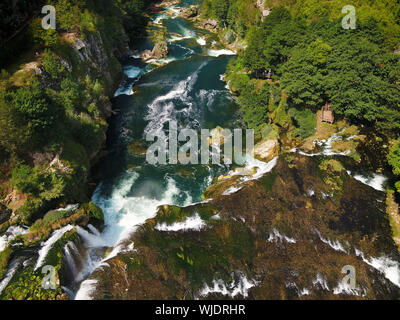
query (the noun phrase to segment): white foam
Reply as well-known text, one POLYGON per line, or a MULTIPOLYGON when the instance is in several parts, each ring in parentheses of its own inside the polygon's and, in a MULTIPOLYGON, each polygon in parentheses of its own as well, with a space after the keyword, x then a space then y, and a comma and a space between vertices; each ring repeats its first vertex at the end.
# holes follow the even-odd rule
POLYGON ((200 38, 196 38, 196 41, 199 45, 204 46, 206 45, 206 41, 205 38, 199 37, 200 38))
POLYGON ((167 14, 163 13, 159 15, 152 21, 156 24, 161 25, 163 20, 168 18, 169 16, 167 14))
POLYGON ((0 237, 0 252, 4 250, 12 240, 14 240, 18 235, 22 235, 27 233, 28 231, 28 229, 20 227, 21 226, 11 226, 5 231, 4 235, 0 237))
POLYGON ((22 260, 23 259, 19 258, 12 261, 5 275, 0 283, 0 294, 2 293, 7 286, 8 284, 14 276, 21 264, 22 260))
POLYGON ((352 288, 350 284, 347 282, 343 280, 338 283, 338 285, 333 290, 333 294, 337 295, 342 294, 350 295, 359 296, 363 297, 366 296, 366 291, 365 289, 357 288, 352 288))
POLYGON ((306 288, 303 288, 299 293, 299 297, 307 295, 310 295, 310 290, 306 288))
POLYGON ((353 176, 354 178, 355 179, 379 191, 383 191, 385 190, 384 185, 388 178, 381 174, 378 174, 374 173, 371 175, 363 175, 357 174, 353 176))
MULTIPOLYGON (((257 171, 256 172, 255 174, 248 178, 248 180, 253 180, 261 178, 262 176, 271 171, 276 166, 278 159, 278 157, 273 158, 271 161, 267 162, 260 161, 252 157, 248 156, 247 157, 246 162, 246 166, 244 166, 248 169, 251 169, 255 167, 257 171)), ((248 181, 246 176, 244 180, 248 181)))
POLYGON ((73 229, 73 225, 68 225, 61 228, 59 229, 54 231, 46 242, 42 243, 42 247, 39 251, 39 257, 37 261, 36 265, 34 269, 35 270, 42 266, 48 253, 55 243, 64 236, 65 233, 73 229))
POLYGON ((77 226, 77 232, 80 237, 85 241, 85 245, 90 248, 102 247, 106 247, 107 243, 103 240, 100 234, 95 232, 89 232, 79 226, 77 226))
POLYGON ((206 51, 209 56, 218 57, 222 55, 235 55, 237 54, 233 51, 227 49, 213 50, 215 49, 210 49, 206 51))
POLYGON ((206 298, 209 294, 218 293, 233 298, 238 295, 242 295, 245 299, 248 295, 248 290, 258 285, 258 281, 249 279, 244 275, 240 273, 239 279, 237 284, 234 279, 234 275, 232 275, 232 281, 230 284, 226 284, 222 279, 217 279, 212 281, 212 286, 204 285, 203 289, 200 290, 199 295, 206 298))
MULTIPOLYGON (((97 188, 93 196, 93 201, 104 211, 105 225, 104 231, 101 234, 91 233, 79 227, 77 231, 84 240, 86 245, 89 249, 86 259, 86 264, 78 276, 78 280, 84 278, 98 268, 104 268, 104 262, 114 257, 121 252, 130 251, 130 247, 125 246, 125 242, 136 229, 138 225, 143 224, 146 220, 155 216, 158 208, 161 205, 168 204, 172 205, 177 204, 178 197, 182 192, 178 189, 174 180, 167 177, 167 186, 165 187, 163 196, 159 199, 155 199, 142 196, 130 196, 129 193, 140 175, 137 172, 130 170, 124 174, 122 179, 117 186, 113 187, 113 193, 109 196, 103 197, 101 193, 101 183, 97 188), (113 247, 111 253, 104 259, 91 254, 90 247, 93 250, 98 247, 113 247)), ((191 197, 187 196, 184 205, 190 204, 192 201, 191 197)), ((154 187, 160 187, 158 184, 154 187)), ((148 185, 149 188, 153 186, 148 185)))
POLYGON ((132 84, 123 86, 123 85, 120 86, 114 94, 114 98, 115 97, 122 95, 132 95, 133 93, 133 82, 132 84))
POLYGON ((69 212, 77 210, 79 208, 79 204, 70 204, 68 205, 64 208, 59 208, 53 211, 67 211, 69 212))
POLYGON ((348 253, 344 248, 341 243, 337 240, 333 241, 329 239, 325 239, 317 229, 316 231, 321 241, 328 245, 336 251, 340 251, 345 253, 348 254, 348 253))
POLYGON ((326 277, 325 277, 319 273, 317 273, 317 276, 315 280, 313 280, 313 285, 315 286, 319 285, 323 288, 322 289, 329 291, 330 290, 328 285, 326 277))
POLYGON ((163 231, 174 231, 172 232, 181 231, 188 231, 190 230, 199 231, 206 227, 206 224, 197 213, 191 217, 188 217, 185 221, 181 222, 177 222, 170 225, 166 224, 167 223, 157 224, 155 227, 156 230, 163 231))
POLYGON ((186 38, 182 37, 184 36, 169 35, 168 43, 169 42, 175 42, 180 41, 186 38))
POLYGON ((260 178, 267 173, 271 171, 276 165, 279 157, 276 157, 267 163, 256 159, 247 154, 246 153, 245 162, 245 171, 252 172, 255 167, 256 171, 253 175, 247 174, 249 175, 244 175, 239 171, 232 171, 228 172, 227 176, 232 176, 241 175, 240 182, 235 185, 230 187, 223 192, 222 195, 229 195, 234 193, 238 191, 244 187, 244 183, 252 180, 256 180, 260 178))
POLYGON ((311 197, 315 195, 315 189, 314 191, 313 187, 310 187, 308 191, 307 190, 307 194, 310 198, 311 197))
POLYGON ((243 186, 232 186, 230 187, 223 192, 222 195, 229 195, 235 193, 243 188, 243 186))
POLYGON ((184 80, 181 81, 174 85, 170 91, 162 96, 158 96, 152 103, 148 105, 148 112, 144 119, 149 121, 145 129, 145 133, 152 131, 162 131, 165 124, 172 120, 176 120, 178 113, 184 113, 188 115, 194 112, 193 107, 193 103, 190 98, 189 95, 198 78, 198 74, 200 71, 208 62, 203 62, 197 69, 184 80), (174 99, 178 99, 188 107, 178 110, 175 108, 174 99))
POLYGON ((400 287, 400 270, 399 263, 385 256, 377 258, 372 257, 367 259, 362 251, 355 249, 355 252, 357 256, 361 257, 363 261, 377 270, 384 274, 386 278, 398 287, 400 287))
POLYGON ((123 68, 124 74, 129 78, 135 78, 142 74, 143 70, 142 68, 135 66, 129 65, 125 65, 123 68))
POLYGON ((343 130, 339 132, 334 134, 327 140, 320 140, 322 141, 316 140, 313 142, 323 149, 322 150, 321 152, 313 153, 307 153, 300 150, 296 148, 291 149, 290 151, 299 153, 299 154, 311 157, 316 156, 336 156, 340 155, 344 156, 348 156, 351 152, 352 151, 348 150, 341 152, 334 152, 333 149, 332 145, 334 142, 342 140, 342 136, 339 135, 346 129, 343 129, 343 130))
POLYGON ((281 242, 285 241, 289 243, 296 243, 296 239, 288 237, 279 233, 279 231, 275 229, 273 229, 273 230, 269 237, 267 241, 272 242, 281 242))
POLYGON ((92 295, 96 290, 96 286, 97 288, 98 281, 93 279, 89 279, 84 281, 83 281, 79 289, 76 294, 75 299, 76 300, 93 300, 92 295))

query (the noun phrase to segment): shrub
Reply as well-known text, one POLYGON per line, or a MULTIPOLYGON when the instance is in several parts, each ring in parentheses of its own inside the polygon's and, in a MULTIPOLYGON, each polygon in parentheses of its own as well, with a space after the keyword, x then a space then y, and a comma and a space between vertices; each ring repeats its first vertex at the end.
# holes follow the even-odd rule
POLYGON ((44 45, 48 47, 52 47, 56 45, 58 41, 58 34, 56 30, 52 29, 48 29, 46 30, 42 28, 41 24, 41 20, 42 19, 38 18, 31 21, 30 28, 29 28, 31 36, 34 42, 40 45, 44 45))
POLYGON ((46 50, 45 53, 43 60, 43 66, 45 71, 49 74, 52 79, 59 79, 65 69, 63 65, 60 62, 56 55, 49 50, 46 50))
POLYGON ((303 139, 308 137, 314 134, 316 125, 316 115, 310 109, 298 110, 294 108, 290 108, 292 109, 289 109, 289 114, 292 118, 294 120, 295 124, 297 127, 294 133, 297 137, 298 136, 303 139))
POLYGON ((44 216, 43 221, 47 223, 47 222, 51 223, 59 221, 61 219, 63 219, 69 217, 72 213, 71 211, 59 210, 55 210, 49 212, 44 216))
POLYGON ((104 215, 102 209, 92 202, 89 202, 88 204, 87 213, 89 216, 89 223, 93 224, 97 229, 102 230, 104 226, 104 215))
POLYGON ((22 222, 28 224, 32 223, 39 214, 42 214, 46 211, 45 207, 45 203, 42 199, 38 198, 30 198, 22 205, 20 209, 17 210, 17 215, 21 218, 22 222))
POLYGON ((63 112, 58 105, 54 104, 40 87, 38 82, 34 81, 30 86, 24 87, 17 90, 13 95, 12 103, 21 118, 21 122, 25 123, 32 132, 31 141, 29 142, 35 146, 44 142, 48 142, 48 139, 52 132, 51 132, 58 120, 60 120, 63 116, 63 112))

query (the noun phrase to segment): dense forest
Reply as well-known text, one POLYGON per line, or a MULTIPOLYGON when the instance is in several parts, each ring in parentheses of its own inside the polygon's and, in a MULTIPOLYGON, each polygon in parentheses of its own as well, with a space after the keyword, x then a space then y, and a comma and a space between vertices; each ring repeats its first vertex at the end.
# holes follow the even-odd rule
MULTIPOLYGON (((205 0, 202 6, 203 16, 217 18, 222 28, 231 29, 241 39, 246 40, 247 46, 230 65, 228 73, 232 88, 238 94, 244 121, 250 127, 255 129, 259 134, 270 131, 268 123, 280 128, 288 126, 290 121, 297 127, 295 134, 303 139, 312 135, 315 128, 315 112, 327 103, 331 105, 336 115, 347 119, 354 124, 372 127, 376 133, 392 140, 399 138, 400 130, 400 55, 394 52, 400 47, 400 2, 396 0, 374 1, 319 1, 315 0, 283 1, 205 0), (356 8, 356 29, 342 29, 342 7, 349 4, 356 8), (260 81, 266 73, 272 74, 271 81, 260 81), (268 9, 268 17, 262 17, 262 11, 268 9)), ((400 172, 400 143, 393 141, 388 160, 397 176, 400 172)))

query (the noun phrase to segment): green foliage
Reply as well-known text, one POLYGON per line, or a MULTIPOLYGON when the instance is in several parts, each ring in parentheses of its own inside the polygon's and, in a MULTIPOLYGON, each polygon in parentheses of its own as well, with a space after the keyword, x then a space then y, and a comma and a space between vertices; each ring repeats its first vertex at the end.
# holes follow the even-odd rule
POLYGON ((46 50, 45 53, 42 63, 45 71, 49 74, 52 79, 59 79, 62 75, 64 70, 65 70, 64 66, 60 63, 59 59, 55 56, 55 54, 48 50, 46 50))
POLYGON ((92 202, 89 202, 86 208, 86 206, 83 207, 86 209, 86 214, 90 215, 89 216, 89 223, 90 223, 100 230, 103 230, 104 224, 104 215, 102 209, 92 202))
POLYGON ((40 87, 38 82, 33 82, 32 85, 18 89, 12 96, 12 101, 14 108, 20 119, 27 127, 31 135, 31 141, 34 145, 45 141, 51 135, 57 121, 63 118, 63 112, 58 105, 53 103, 40 87))
POLYGON ((148 21, 146 17, 143 14, 146 7, 146 4, 144 0, 136 0, 128 1, 124 0, 119 3, 119 5, 123 13, 127 13, 123 15, 123 22, 124 28, 129 36, 131 40, 136 41, 143 36, 145 31, 145 27, 148 21))
POLYGON ((61 82, 61 87, 62 91, 59 94, 60 104, 62 104, 66 110, 67 109, 72 110, 81 104, 82 100, 82 93, 78 84, 73 80, 71 76, 64 78, 61 82))
POLYGON ((51 47, 55 46, 58 42, 58 34, 56 30, 52 29, 51 28, 46 30, 42 27, 41 23, 42 19, 40 18, 36 18, 38 19, 33 19, 31 23, 30 24, 29 29, 30 35, 34 42, 35 43, 39 45, 43 45, 47 47, 51 47))
POLYGON ((62 192, 65 186, 65 182, 64 177, 59 176, 54 170, 50 170, 44 166, 45 167, 35 167, 32 169, 25 165, 22 165, 12 170, 12 177, 10 181, 14 187, 21 192, 27 193, 36 196, 40 196, 45 199, 48 200, 55 198, 57 198, 62 195, 62 192))
POLYGON ((265 84, 263 86, 259 91, 256 91, 254 82, 249 82, 246 86, 241 92, 239 99, 240 107, 243 114, 243 120, 247 123, 249 128, 254 129, 258 129, 261 124, 267 122, 268 118, 269 85, 265 84))
POLYGON ((304 139, 314 134, 316 126, 316 117, 315 113, 308 109, 300 110, 294 109, 296 108, 293 108, 289 109, 289 114, 293 119, 297 127, 294 133, 295 135, 300 137, 300 138, 304 139))
POLYGON ((392 147, 390 149, 388 156, 388 163, 392 166, 393 170, 393 173, 396 175, 400 175, 400 141, 396 141, 392 147))
MULTIPOLYGON (((314 112, 327 102, 331 103, 335 113, 346 117, 356 123, 360 122, 374 124, 376 128, 390 134, 400 133, 400 89, 398 85, 400 81, 400 57, 386 51, 388 34, 392 34, 387 25, 393 25, 391 14, 387 9, 393 7, 389 0, 381 9, 387 11, 388 17, 383 18, 381 13, 376 16, 370 13, 376 12, 377 3, 362 4, 361 17, 356 30, 342 30, 340 16, 330 14, 338 8, 340 13, 342 1, 333 1, 329 4, 323 5, 312 0, 298 0, 295 5, 287 3, 289 9, 281 7, 274 8, 269 16, 259 25, 255 24, 248 29, 246 36, 248 47, 241 53, 235 63, 236 70, 246 69, 251 76, 256 78, 266 70, 271 70, 275 72, 274 80, 280 77, 280 86, 288 96, 288 106, 302 109, 306 106, 314 112)), ((250 98, 244 95, 242 102, 245 110, 252 110, 252 115, 244 120, 251 124, 250 117, 258 124, 265 120, 260 108, 249 108, 249 105, 258 105, 256 101, 250 102, 250 98)), ((246 87, 245 77, 237 78, 241 81, 234 82, 235 77, 231 75, 233 89, 246 87)), ((312 131, 309 129, 304 132, 297 132, 301 137, 312 131)), ((278 110, 279 119, 284 117, 283 110, 278 110)), ((252 87, 247 87, 246 91, 251 91, 252 87)))
MULTIPOLYGON (((397 176, 400 176, 400 142, 398 139, 391 147, 387 156, 388 162, 392 168, 393 174, 397 176)), ((396 181, 395 186, 397 191, 400 192, 400 181, 396 181)))
POLYGON ((2 294, 0 299, 27 300, 55 300, 66 296, 60 286, 66 283, 62 283, 60 277, 60 272, 62 267, 63 249, 69 241, 75 241, 77 238, 77 234, 75 229, 74 229, 64 234, 64 236, 55 243, 48 253, 44 262, 45 265, 50 265, 55 267, 56 275, 56 289, 44 289, 42 283, 45 276, 40 269, 35 271, 32 263, 26 267, 18 269, 15 276, 11 280, 11 281, 2 294))
POLYGON ((47 213, 43 218, 43 222, 48 223, 53 223, 58 221, 62 219, 68 218, 72 213, 72 211, 59 210, 55 210, 47 213))
POLYGON ((77 0, 58 0, 55 6, 56 11, 57 15, 57 24, 61 29, 69 31, 74 29, 79 25, 81 18, 82 2, 77 0))
POLYGON ((25 202, 17 211, 17 215, 18 215, 23 223, 29 224, 33 222, 37 217, 45 213, 46 211, 46 202, 39 198, 30 198, 25 201, 25 202))

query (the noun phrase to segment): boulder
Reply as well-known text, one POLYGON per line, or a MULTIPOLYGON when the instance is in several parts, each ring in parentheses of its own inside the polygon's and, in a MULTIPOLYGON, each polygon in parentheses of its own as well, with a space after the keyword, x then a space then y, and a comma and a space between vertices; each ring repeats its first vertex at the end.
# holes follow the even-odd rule
POLYGON ((159 60, 167 57, 169 52, 168 51, 168 47, 167 42, 161 41, 163 42, 160 42, 156 43, 152 51, 148 50, 143 51, 142 55, 141 56, 144 61, 149 61, 147 60, 154 59, 159 60))
POLYGON ((158 42, 154 47, 152 53, 153 58, 157 59, 158 60, 165 58, 168 56, 168 47, 166 42, 158 42))
POLYGON ((181 11, 179 15, 181 17, 187 19, 193 18, 197 16, 199 12, 198 10, 198 6, 194 5, 193 5, 188 8, 181 11))
POLYGON ((208 30, 215 32, 218 30, 218 21, 214 19, 209 19, 207 20, 203 20, 201 23, 201 27, 208 30))
POLYGON ((266 139, 268 140, 264 140, 259 143, 255 145, 253 152, 253 156, 258 159, 262 161, 268 162, 272 160, 274 157, 278 155, 279 151, 279 144, 278 139, 266 139))

